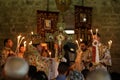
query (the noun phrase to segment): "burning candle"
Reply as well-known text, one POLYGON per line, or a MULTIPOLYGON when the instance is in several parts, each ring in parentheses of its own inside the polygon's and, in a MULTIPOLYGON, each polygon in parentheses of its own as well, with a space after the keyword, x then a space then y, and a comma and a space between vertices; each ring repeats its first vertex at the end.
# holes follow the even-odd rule
POLYGON ((84 40, 80 38, 80 42, 82 42, 84 40))
POLYGON ((23 42, 25 43, 23 43, 25 48, 26 48, 26 41, 23 42))
POLYGON ((96 35, 97 37, 98 30, 97 28, 96 31, 96 35))
POLYGON ((51 52, 49 50, 49 55, 51 59, 51 52))
POLYGON ((25 39, 25 37, 22 37, 20 41, 18 47, 20 45, 23 39, 25 39))
POLYGON ((77 45, 80 50, 80 47, 77 39, 76 41, 77 45))
POLYGON ((18 47, 21 36, 20 34, 17 38, 17 47, 18 47))
POLYGON ((112 40, 110 40, 108 41, 109 49, 110 49, 112 44, 112 40))
POLYGON ((20 34, 18 37, 17 35, 17 45, 15 53, 19 52, 19 44, 21 36, 20 34))
POLYGON ((32 45, 32 41, 31 42, 30 40, 29 45, 32 45))
POLYGON ((31 35, 33 35, 34 34, 32 30, 31 35))
POLYGON ((93 37, 93 33, 92 28, 90 31, 93 37))

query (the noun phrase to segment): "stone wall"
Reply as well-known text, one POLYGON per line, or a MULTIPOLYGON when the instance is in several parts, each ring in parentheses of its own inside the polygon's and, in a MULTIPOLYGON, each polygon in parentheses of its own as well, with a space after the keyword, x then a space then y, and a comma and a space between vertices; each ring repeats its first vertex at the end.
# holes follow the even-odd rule
MULTIPOLYGON (((0 46, 1 44, 0 49, 3 47, 3 42, 4 38, 8 37, 12 38, 15 43, 16 43, 16 36, 21 33, 29 33, 32 31, 36 32, 36 10, 46 10, 47 8, 47 0, 0 0, 0 46)), ((113 42, 112 48, 111 51, 113 66, 112 68, 114 72, 115 71, 120 72, 120 58, 119 60, 120 54, 120 33, 120 12, 120 0, 84 0, 84 6, 94 7, 93 8, 93 15, 92 19, 93 19, 92 25, 93 29, 98 28, 100 33, 102 37, 102 42, 106 43, 107 45, 107 41, 111 39, 113 42)), ((65 16, 66 28, 69 29, 69 28, 72 29, 74 28, 74 5, 82 5, 81 0, 72 0, 72 3, 69 10, 65 12, 65 16)), ((56 7, 55 0, 49 0, 49 11, 58 11, 56 7)))

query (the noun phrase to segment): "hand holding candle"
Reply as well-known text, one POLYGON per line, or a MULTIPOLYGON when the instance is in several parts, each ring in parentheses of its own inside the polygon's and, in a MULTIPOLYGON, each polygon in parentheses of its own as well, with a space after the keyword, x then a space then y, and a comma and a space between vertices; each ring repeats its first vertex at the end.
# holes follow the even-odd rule
POLYGON ((22 39, 20 34, 17 38, 17 45, 15 53, 18 53, 19 51, 19 47, 22 41, 25 37, 22 37, 22 39))
POLYGON ((23 36, 19 42, 19 46, 23 40, 24 39, 26 38, 24 37, 23 36))

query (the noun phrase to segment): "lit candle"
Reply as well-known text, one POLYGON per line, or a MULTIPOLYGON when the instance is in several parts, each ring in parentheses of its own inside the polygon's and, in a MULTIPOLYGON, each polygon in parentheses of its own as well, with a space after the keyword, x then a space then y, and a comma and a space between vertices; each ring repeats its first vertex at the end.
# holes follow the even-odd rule
POLYGON ((20 34, 18 37, 17 35, 17 46, 15 52, 15 53, 19 52, 19 44, 21 36, 20 34))
POLYGON ((17 38, 17 47, 18 47, 21 36, 20 34, 17 38))
POLYGON ((29 45, 32 45, 32 41, 31 42, 30 40, 29 45))
POLYGON ((51 52, 49 50, 49 55, 51 59, 51 52))
POLYGON ((92 28, 90 31, 93 37, 93 33, 92 28))
POLYGON ((19 43, 18 48, 21 43, 24 38, 25 40, 25 37, 22 37, 19 43))
POLYGON ((82 42, 84 40, 80 38, 80 42, 82 42))
POLYGON ((97 37, 98 30, 97 28, 96 31, 96 35, 97 37))
POLYGON ((26 49, 26 41, 24 41, 24 46, 26 49))
POLYGON ((34 34, 32 30, 31 34, 33 35, 34 34))
POLYGON ((78 41, 77 39, 76 41, 78 48, 79 50, 80 48, 78 41))
POLYGON ((112 44, 112 40, 110 40, 108 41, 109 49, 110 49, 112 44))

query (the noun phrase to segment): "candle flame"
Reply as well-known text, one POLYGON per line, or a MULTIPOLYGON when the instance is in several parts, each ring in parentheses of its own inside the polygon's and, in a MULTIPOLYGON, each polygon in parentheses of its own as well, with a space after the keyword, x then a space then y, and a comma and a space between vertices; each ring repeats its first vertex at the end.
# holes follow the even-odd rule
POLYGON ((80 38, 80 42, 82 42, 84 40, 80 38))
POLYGON ((96 29, 96 32, 98 32, 98 29, 96 29))
POLYGON ((78 44, 78 40, 76 40, 77 45, 78 44))
POLYGON ((21 37, 21 35, 20 35, 16 38, 20 39, 21 37))
POLYGON ((29 45, 32 45, 32 41, 31 42, 30 40, 29 45))
POLYGON ((31 34, 33 35, 34 34, 32 30, 31 34))

